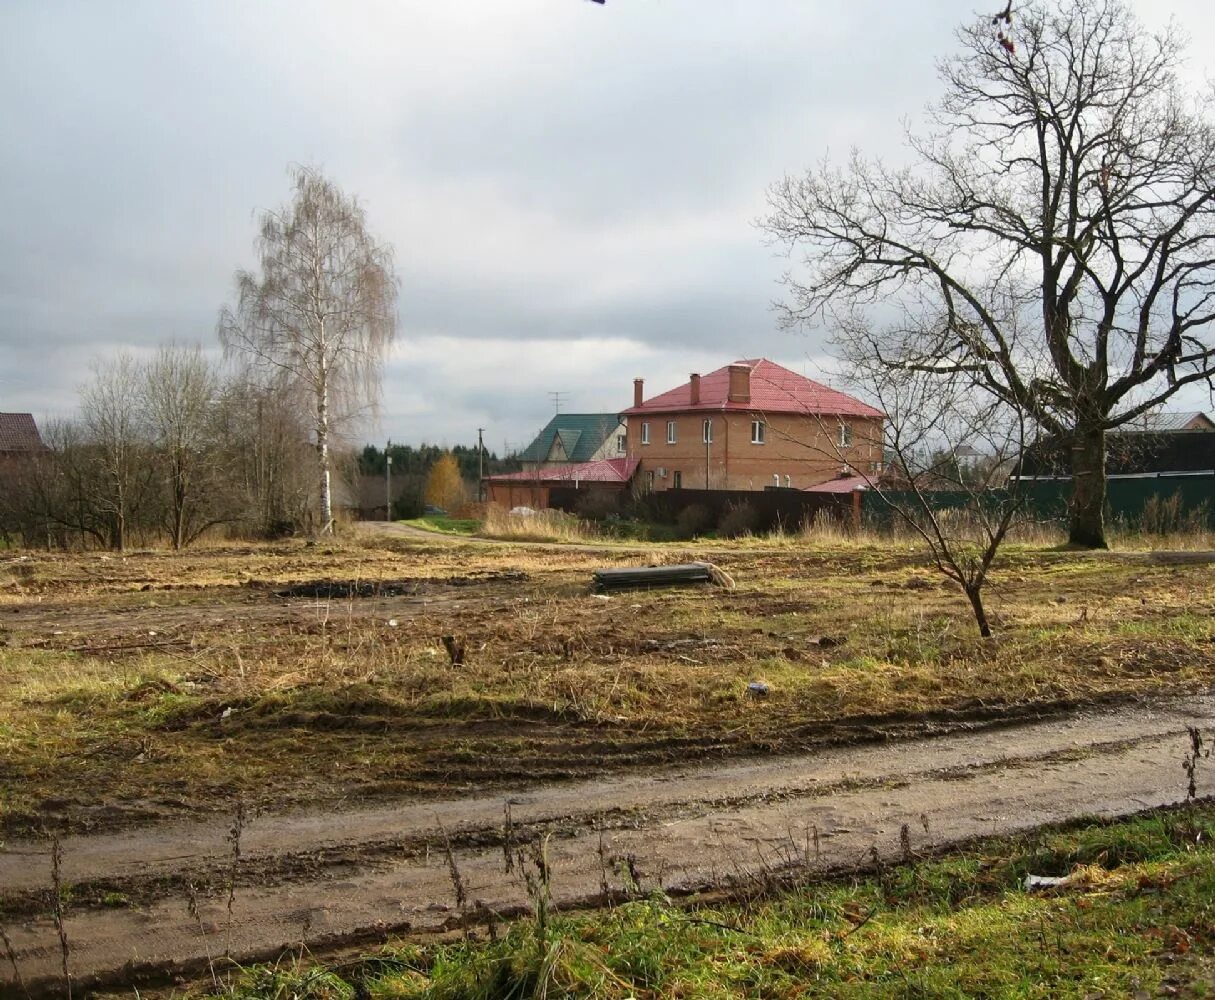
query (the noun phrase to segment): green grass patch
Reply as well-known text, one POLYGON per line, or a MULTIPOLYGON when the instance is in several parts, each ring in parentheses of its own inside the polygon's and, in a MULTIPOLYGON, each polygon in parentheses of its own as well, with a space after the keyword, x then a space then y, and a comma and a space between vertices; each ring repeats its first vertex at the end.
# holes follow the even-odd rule
POLYGON ((229 995, 246 1000, 273 996, 410 998, 414 1000, 492 1000, 531 997, 716 1000, 737 997, 810 998, 1065 998, 1211 994, 1204 967, 1192 960, 1215 943, 1215 808, 1206 806, 1157 812, 1115 823, 1089 822, 1015 838, 988 841, 937 859, 889 868, 859 880, 797 885, 748 904, 678 907, 659 894, 598 914, 515 923, 499 941, 393 947, 336 971, 306 966, 251 970, 229 995), (1025 873, 1071 875, 1068 887, 1039 893, 1023 889, 1025 873))
POLYGON ((409 526, 442 534, 465 536, 474 536, 479 530, 482 522, 477 519, 453 517, 449 515, 428 515, 418 518, 405 520, 401 523, 409 526))

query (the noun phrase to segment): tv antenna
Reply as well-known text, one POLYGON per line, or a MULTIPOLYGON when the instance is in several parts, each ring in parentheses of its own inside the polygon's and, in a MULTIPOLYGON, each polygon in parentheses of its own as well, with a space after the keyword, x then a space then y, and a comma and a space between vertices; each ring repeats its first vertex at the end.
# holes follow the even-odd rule
POLYGON ((555 408, 555 413, 560 413, 560 408, 563 401, 568 397, 569 393, 566 391, 551 391, 547 393, 554 404, 555 408))

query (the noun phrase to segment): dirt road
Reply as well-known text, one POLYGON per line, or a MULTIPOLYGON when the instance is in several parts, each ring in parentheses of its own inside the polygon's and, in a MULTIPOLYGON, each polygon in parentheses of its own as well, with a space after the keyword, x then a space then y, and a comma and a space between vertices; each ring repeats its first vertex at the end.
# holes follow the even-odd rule
MULTIPOLYGON (((108 898, 111 907, 69 907, 66 923, 73 976, 83 981, 134 982, 150 970, 201 970, 210 956, 271 957, 304 941, 313 949, 392 933, 441 929, 456 920, 445 842, 468 885, 469 902, 504 913, 527 902, 517 876, 503 871, 503 807, 510 801, 514 843, 548 835, 554 897, 560 905, 576 905, 622 884, 622 858, 640 875, 642 887, 684 892, 791 862, 833 869, 867 860, 873 847, 887 857, 898 854, 900 826, 909 823, 915 847, 936 847, 973 836, 1017 830, 1085 814, 1114 815, 1178 801, 1185 793, 1186 726, 1215 724, 1215 695, 1179 702, 1080 714, 1070 718, 915 741, 870 744, 803 755, 671 769, 533 789, 508 797, 464 798, 342 811, 254 817, 244 832, 230 929, 227 911, 228 821, 179 824, 64 840, 63 878, 75 898, 108 898), (189 882, 203 887, 198 918, 189 915, 189 882)), ((55 927, 41 909, 51 881, 48 844, 14 842, 0 854, 0 912, 25 982, 54 982, 61 960, 55 927)), ((1199 769, 1199 794, 1215 792, 1215 779, 1199 769)), ((0 971, 0 987, 13 985, 12 969, 0 971)))

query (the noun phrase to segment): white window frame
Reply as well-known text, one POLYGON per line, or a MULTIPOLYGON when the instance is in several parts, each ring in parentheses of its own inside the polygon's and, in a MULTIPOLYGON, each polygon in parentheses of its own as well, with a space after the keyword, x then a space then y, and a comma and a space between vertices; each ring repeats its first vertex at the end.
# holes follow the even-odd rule
POLYGON ((622 454, 627 452, 627 434, 617 434, 617 451, 622 454))
POLYGON ((648 421, 646 422, 642 422, 641 427, 641 445, 650 445, 650 426, 648 421))
POLYGON ((677 439, 676 436, 676 420, 667 420, 666 443, 669 444, 675 444, 677 439))
POLYGON ((852 444, 852 429, 849 423, 841 421, 839 425, 839 429, 838 446, 842 448, 850 447, 852 444))
POLYGON ((712 434, 713 422, 711 418, 706 418, 702 424, 702 443, 711 444, 713 440, 712 434))
POLYGON ((765 442, 765 436, 766 426, 764 421, 756 419, 751 422, 751 443, 755 445, 763 445, 765 442))

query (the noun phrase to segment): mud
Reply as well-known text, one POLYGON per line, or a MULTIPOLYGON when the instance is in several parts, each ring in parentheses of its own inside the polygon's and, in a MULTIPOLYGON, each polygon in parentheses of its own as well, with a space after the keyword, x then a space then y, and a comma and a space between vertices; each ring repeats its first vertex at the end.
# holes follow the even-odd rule
MULTIPOLYGON (((449 587, 463 587, 488 583, 516 583, 528 581, 529 575, 521 571, 488 571, 466 576, 454 576, 437 579, 425 578, 390 580, 321 580, 307 581, 274 590, 275 596, 282 598, 309 598, 332 599, 410 596, 437 591, 449 587)), ((249 586, 258 586, 251 581, 249 586)))
MULTIPOLYGON (((233 870, 226 817, 63 840, 65 881, 76 887, 67 922, 74 974, 80 981, 119 984, 203 967, 207 954, 221 954, 229 935, 235 956, 267 956, 305 940, 313 950, 395 933, 421 933, 447 928, 464 917, 453 904, 446 852, 448 843, 481 911, 516 912, 527 903, 522 886, 503 870, 504 807, 510 804, 514 842, 548 836, 555 899, 563 906, 583 905, 623 886, 616 864, 627 858, 647 888, 681 894, 768 876, 794 865, 823 871, 867 863, 874 848, 881 857, 898 857, 900 827, 910 823, 919 849, 933 849, 976 836, 1009 832, 1084 815, 1117 815, 1177 801, 1185 795, 1186 725, 1215 726, 1215 696, 1086 712, 1054 720, 912 741, 818 750, 813 753, 646 771, 486 796, 258 816, 242 833, 232 925, 227 927, 226 889, 233 870), (187 883, 200 887, 201 924, 188 914, 187 883), (816 830, 819 853, 808 847, 816 830), (107 899, 118 908, 89 905, 107 899)), ((9 933, 25 980, 53 984, 60 960, 54 926, 36 907, 50 885, 48 846, 39 842, 14 842, 0 856, 0 879, 9 933)), ((1215 791, 1215 778, 1199 771, 1199 794, 1215 791)))

